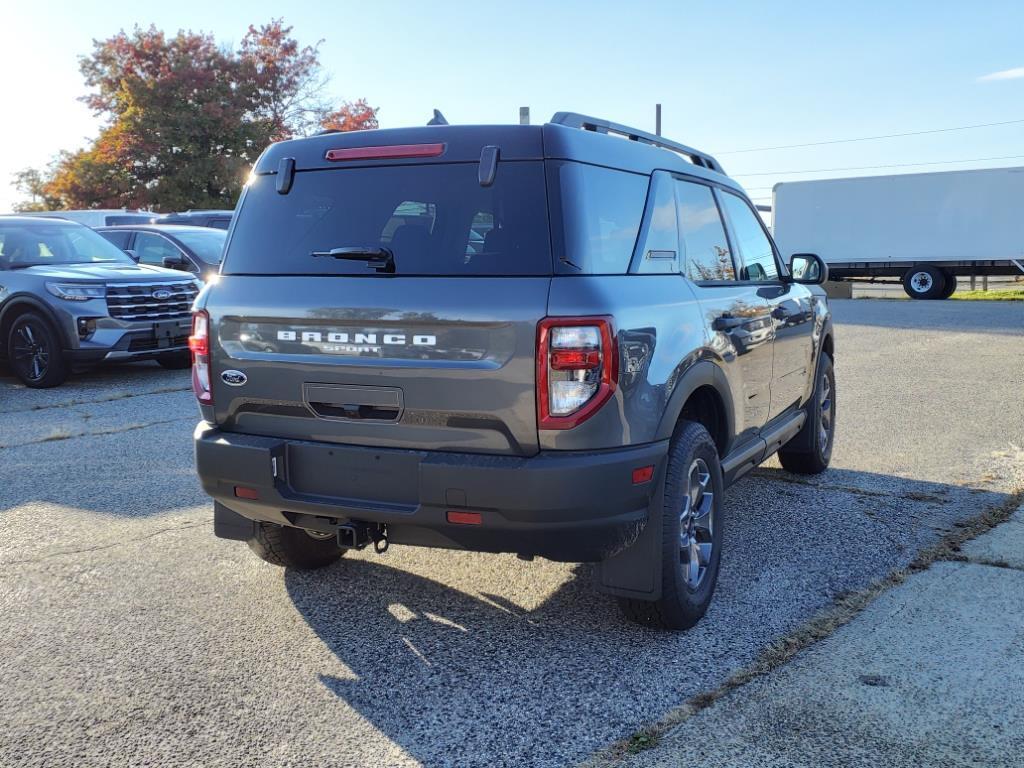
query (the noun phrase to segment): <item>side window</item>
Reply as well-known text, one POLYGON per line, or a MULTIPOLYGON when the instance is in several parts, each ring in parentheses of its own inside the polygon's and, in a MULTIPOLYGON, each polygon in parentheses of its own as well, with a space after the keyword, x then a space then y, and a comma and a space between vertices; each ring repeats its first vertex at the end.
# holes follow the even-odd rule
POLYGON ((170 242, 161 236, 151 233, 141 232, 136 235, 135 250, 139 263, 156 266, 163 266, 163 257, 177 258, 181 257, 180 251, 170 242))
POLYGON ((107 240, 123 250, 127 248, 127 244, 131 233, 127 231, 106 231, 99 233, 107 240))
POLYGON ((634 257, 635 271, 641 274, 664 273, 674 273, 678 271, 679 230, 677 224, 676 205, 674 191, 674 181, 670 175, 661 171, 653 173, 647 208, 642 226, 642 233, 634 257))
POLYGON ((736 275, 733 260, 722 219, 711 188, 701 184, 683 181, 676 181, 676 193, 680 238, 685 254, 685 275, 695 282, 736 280, 736 275))
POLYGON ((736 239, 740 258, 743 265, 741 272, 741 279, 754 281, 773 280, 778 278, 778 269, 771 242, 764 230, 759 217, 743 199, 733 194, 723 192, 722 199, 736 239))

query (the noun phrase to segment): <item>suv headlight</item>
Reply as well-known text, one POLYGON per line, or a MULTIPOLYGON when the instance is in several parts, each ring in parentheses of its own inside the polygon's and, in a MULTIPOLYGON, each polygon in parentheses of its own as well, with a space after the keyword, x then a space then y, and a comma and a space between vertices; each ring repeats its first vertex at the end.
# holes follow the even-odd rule
POLYGON ((53 295, 59 298, 71 301, 85 301, 96 298, 105 298, 106 286, 102 284, 76 283, 64 283, 46 282, 44 287, 53 295))

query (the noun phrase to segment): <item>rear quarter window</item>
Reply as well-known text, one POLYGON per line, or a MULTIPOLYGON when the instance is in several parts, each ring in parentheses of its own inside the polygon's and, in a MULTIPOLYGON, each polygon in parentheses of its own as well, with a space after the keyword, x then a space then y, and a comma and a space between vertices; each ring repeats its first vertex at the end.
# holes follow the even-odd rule
POLYGON ((575 162, 548 161, 549 195, 552 201, 552 241, 560 260, 567 268, 564 272, 590 274, 626 274, 634 250, 644 212, 650 177, 643 175, 575 162))

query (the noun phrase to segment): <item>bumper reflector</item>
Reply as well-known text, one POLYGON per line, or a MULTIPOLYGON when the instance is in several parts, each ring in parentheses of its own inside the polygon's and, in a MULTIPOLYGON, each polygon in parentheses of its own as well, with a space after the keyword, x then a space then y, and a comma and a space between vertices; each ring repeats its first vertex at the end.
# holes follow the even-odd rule
POLYGON ((652 479, 654 472, 654 466, 652 465, 647 466, 634 469, 632 473, 632 484, 640 484, 648 482, 652 479))
POLYGON ((240 486, 234 486, 234 493, 237 498, 252 500, 257 500, 260 498, 257 490, 251 488, 240 486))
POLYGON ((478 512, 460 511, 449 510, 446 515, 447 521, 452 524, 471 525, 482 525, 482 514, 478 512))

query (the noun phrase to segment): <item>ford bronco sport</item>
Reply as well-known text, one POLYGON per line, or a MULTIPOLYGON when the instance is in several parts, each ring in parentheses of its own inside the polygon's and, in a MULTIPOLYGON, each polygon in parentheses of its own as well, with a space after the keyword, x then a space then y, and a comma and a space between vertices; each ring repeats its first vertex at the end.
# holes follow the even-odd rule
POLYGON ((597 588, 618 597, 628 617, 665 628, 689 628, 704 614, 716 585, 723 539, 723 491, 776 451, 790 472, 820 473, 830 461, 835 421, 832 329, 827 303, 819 288, 828 271, 817 255, 794 255, 787 268, 742 189, 705 153, 625 126, 563 112, 543 126, 434 126, 325 135, 274 144, 259 159, 238 208, 218 282, 206 287, 196 301, 192 335, 193 381, 203 420, 194 432, 198 474, 214 502, 215 535, 245 541, 264 560, 287 567, 314 568, 334 562, 346 549, 403 544, 596 562, 597 588))
POLYGON ((16 376, 29 387, 42 388, 60 385, 69 373, 103 362, 154 359, 167 368, 187 369, 191 364, 188 342, 192 303, 199 291, 199 281, 174 270, 136 264, 131 258, 89 227, 58 218, 0 216, 0 357, 6 357, 16 376))

